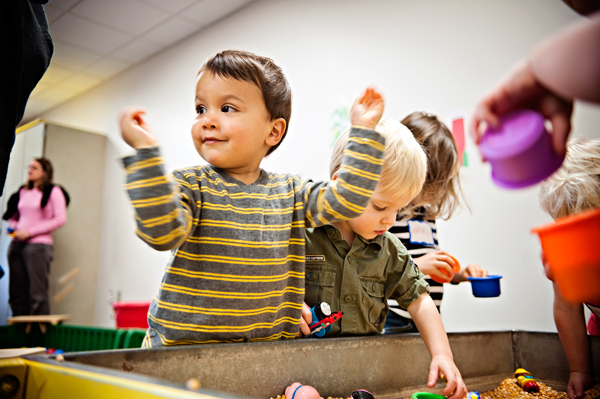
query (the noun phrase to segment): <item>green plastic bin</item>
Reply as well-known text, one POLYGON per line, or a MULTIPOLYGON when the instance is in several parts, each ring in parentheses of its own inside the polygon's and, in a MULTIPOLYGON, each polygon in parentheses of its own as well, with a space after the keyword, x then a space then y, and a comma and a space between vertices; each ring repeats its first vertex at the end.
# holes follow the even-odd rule
POLYGON ((132 348, 140 348, 146 331, 141 329, 116 329, 66 325, 49 325, 45 334, 41 332, 36 323, 32 323, 30 334, 25 334, 25 325, 16 325, 0 326, 0 349, 28 347, 41 347, 61 349, 65 352, 70 352, 132 348))

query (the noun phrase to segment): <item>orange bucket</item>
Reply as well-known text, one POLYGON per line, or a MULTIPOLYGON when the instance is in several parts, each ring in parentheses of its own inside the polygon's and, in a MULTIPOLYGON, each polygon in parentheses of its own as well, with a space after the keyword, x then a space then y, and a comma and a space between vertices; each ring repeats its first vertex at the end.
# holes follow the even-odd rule
POLYGON ((439 269, 444 275, 448 276, 448 278, 443 280, 436 276, 431 275, 430 278, 439 283, 446 283, 451 281, 454 276, 455 273, 459 271, 461 267, 457 259, 450 255, 450 257, 454 260, 455 264, 453 268, 453 273, 454 274, 450 275, 443 269, 439 269))
POLYGON ((561 293, 566 300, 575 303, 600 303, 600 207, 596 209, 557 219, 554 223, 532 229, 532 232, 538 234, 541 242, 542 248, 554 279, 561 293))

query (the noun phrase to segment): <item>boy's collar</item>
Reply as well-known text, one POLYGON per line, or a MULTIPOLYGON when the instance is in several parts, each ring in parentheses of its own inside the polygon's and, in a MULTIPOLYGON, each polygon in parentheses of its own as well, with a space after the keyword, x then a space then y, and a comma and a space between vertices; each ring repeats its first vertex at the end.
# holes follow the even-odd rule
POLYGON ((206 166, 213 170, 216 173, 226 182, 236 184, 241 186, 262 185, 267 184, 269 175, 264 169, 260 168, 260 174, 257 180, 250 184, 246 184, 242 182, 231 176, 221 169, 211 164, 206 164, 206 166))
MULTIPOLYGON (((356 234, 354 241, 358 240, 357 238, 367 245, 372 244, 376 244, 381 248, 383 247, 384 235, 378 235, 372 239, 366 239, 360 235, 356 234)), ((338 228, 333 225, 327 225, 322 228, 326 228, 327 234, 331 237, 340 240, 344 240, 341 232, 338 228)))

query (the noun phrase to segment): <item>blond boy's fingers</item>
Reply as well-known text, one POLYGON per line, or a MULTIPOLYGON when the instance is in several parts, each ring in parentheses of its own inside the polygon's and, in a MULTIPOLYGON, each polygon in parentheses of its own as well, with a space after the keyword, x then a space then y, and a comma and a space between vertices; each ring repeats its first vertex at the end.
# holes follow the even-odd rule
POLYGON ((454 376, 446 376, 446 377, 448 381, 446 386, 443 391, 444 396, 446 396, 453 399, 463 399, 464 395, 459 397, 458 395, 457 397, 457 384, 456 377, 454 376))
POLYGON ((439 369, 437 365, 431 365, 427 381, 427 385, 430 389, 431 388, 435 385, 438 379, 439 373, 439 369))
POLYGON ((310 334, 310 328, 304 318, 301 318, 300 325, 299 337, 305 336, 309 336, 310 334))
POLYGON ((312 315, 310 307, 304 302, 303 304, 300 322, 300 336, 304 335, 305 336, 309 336, 311 332, 310 329, 310 325, 312 322, 312 315))
POLYGON ((302 314, 303 319, 305 319, 308 324, 311 324, 312 322, 312 315, 311 308, 304 302, 303 301, 302 314))

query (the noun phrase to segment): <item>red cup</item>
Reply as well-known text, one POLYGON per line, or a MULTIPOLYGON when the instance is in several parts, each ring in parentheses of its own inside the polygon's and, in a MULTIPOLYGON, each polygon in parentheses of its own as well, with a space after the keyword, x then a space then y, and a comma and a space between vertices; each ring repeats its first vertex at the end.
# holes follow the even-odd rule
POLYGON ((561 293, 566 300, 575 303, 600 303, 600 207, 592 210, 561 218, 550 224, 532 229, 532 233, 537 233, 540 239, 543 251, 550 268, 550 272, 561 293))
POLYGON ((439 268, 438 270, 448 277, 446 279, 442 279, 437 276, 431 275, 430 276, 433 280, 439 283, 446 283, 451 281, 453 277, 456 272, 460 271, 460 265, 456 258, 450 255, 450 256, 454 261, 455 262, 452 275, 449 275, 445 269, 439 268))

